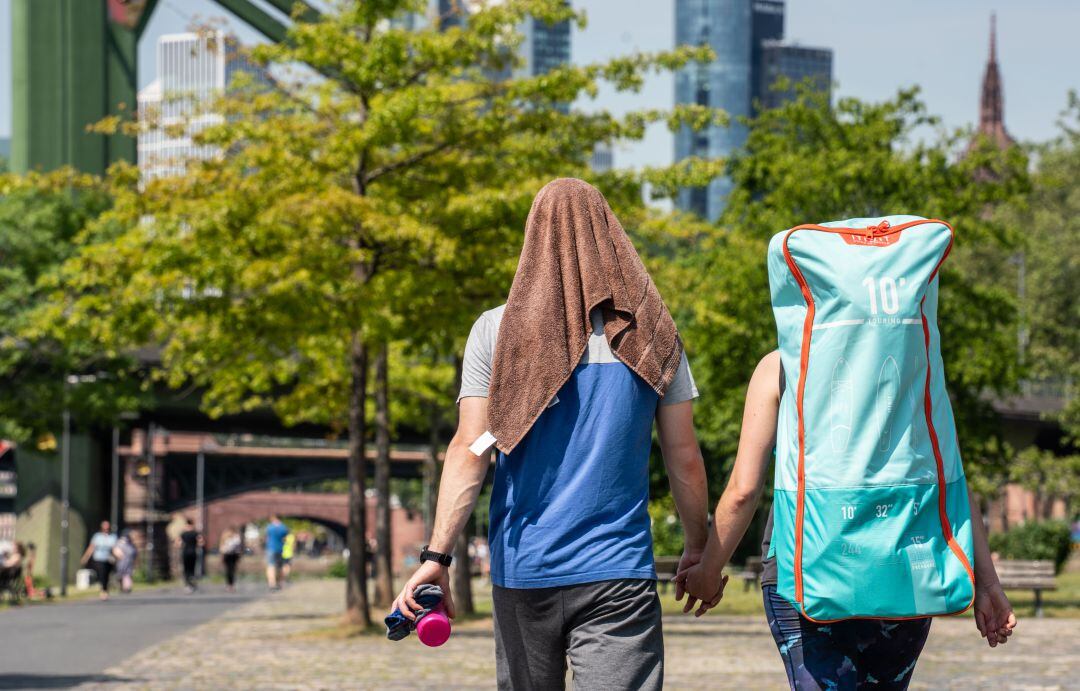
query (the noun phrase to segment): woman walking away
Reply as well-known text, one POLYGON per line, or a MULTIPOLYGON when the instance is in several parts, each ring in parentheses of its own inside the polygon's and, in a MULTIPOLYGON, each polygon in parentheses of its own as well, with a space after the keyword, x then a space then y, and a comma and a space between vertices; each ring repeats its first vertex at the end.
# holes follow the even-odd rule
POLYGON ((81 561, 84 566, 88 566, 95 571, 100 585, 100 600, 107 600, 109 596, 108 590, 109 580, 112 570, 114 557, 112 553, 117 541, 116 535, 111 532, 110 522, 106 520, 101 522, 99 531, 93 535, 81 561))
POLYGON ((185 586, 188 593, 194 593, 197 588, 196 573, 196 567, 198 559, 198 552, 203 544, 203 537, 195 528, 193 520, 187 518, 185 529, 177 539, 177 544, 181 551, 185 586))
MULTIPOLYGON (((864 618, 818 623, 802 616, 794 604, 777 593, 778 574, 784 575, 770 548, 773 520, 769 518, 762 553, 763 562, 762 591, 767 619, 793 689, 853 688, 867 684, 882 684, 885 688, 906 689, 930 629, 931 618, 922 617, 903 620, 864 618)), ((760 361, 751 379, 746 397, 740 441, 735 466, 715 512, 715 525, 700 563, 676 577, 691 595, 684 609, 690 611, 701 597, 698 617, 720 601, 727 578, 720 574, 744 534, 756 510, 776 441, 778 413, 785 381, 779 353, 774 351, 760 361)), ((975 587, 974 605, 976 626, 991 648, 1007 642, 1017 622, 990 557, 984 524, 977 515, 972 523, 975 587)))
POLYGON ((116 574, 120 581, 121 592, 126 594, 132 591, 133 574, 138 551, 132 540, 130 530, 125 529, 122 533, 113 550, 113 554, 116 564, 116 574))
POLYGON ((242 555, 243 545, 239 532, 230 528, 225 530, 221 537, 220 548, 226 579, 226 588, 228 592, 235 592, 235 586, 238 564, 242 555))

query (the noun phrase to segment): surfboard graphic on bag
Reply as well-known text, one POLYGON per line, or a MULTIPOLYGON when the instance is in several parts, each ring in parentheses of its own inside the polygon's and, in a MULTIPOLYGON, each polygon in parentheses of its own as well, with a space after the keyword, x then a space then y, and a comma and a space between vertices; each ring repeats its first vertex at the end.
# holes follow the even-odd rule
POLYGON ((889 216, 798 226, 772 237, 768 254, 769 277, 785 383, 778 426, 773 540, 778 566, 778 592, 815 622, 857 618, 904 618, 961 613, 971 605, 974 594, 971 523, 966 484, 944 377, 937 320, 938 273, 952 246, 953 230, 946 222, 913 216, 889 216))

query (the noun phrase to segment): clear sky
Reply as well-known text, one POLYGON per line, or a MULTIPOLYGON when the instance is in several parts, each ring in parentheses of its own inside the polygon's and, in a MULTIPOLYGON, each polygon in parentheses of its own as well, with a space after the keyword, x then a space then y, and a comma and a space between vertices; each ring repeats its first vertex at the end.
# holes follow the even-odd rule
MULTIPOLYGON (((988 49, 989 15, 997 10, 999 54, 1005 92, 1006 126, 1020 140, 1044 140, 1054 135, 1056 118, 1065 105, 1068 89, 1080 89, 1080 58, 1076 51, 1075 32, 1080 26, 1080 3, 1075 0, 908 0, 901 2, 854 0, 787 0, 786 37, 808 45, 831 47, 834 51, 834 74, 839 94, 869 99, 885 99, 902 86, 920 85, 931 112, 942 116, 949 127, 973 124, 977 118, 979 89, 988 49)), ((590 16, 587 28, 573 35, 572 51, 575 62, 592 62, 635 50, 659 51, 673 46, 673 0, 572 0, 590 16)), ((154 43, 161 34, 184 30, 194 21, 222 18, 244 40, 255 40, 256 34, 210 0, 161 0, 140 46, 140 87, 153 79, 154 43)), ((595 105, 619 112, 634 108, 671 106, 674 87, 670 75, 650 78, 643 92, 632 95, 601 94, 595 105)), ((10 0, 0 0, 0 137, 10 137, 11 120, 10 0)), ((653 128, 645 141, 616 151, 616 165, 663 165, 672 159, 672 139, 664 128, 653 128)))

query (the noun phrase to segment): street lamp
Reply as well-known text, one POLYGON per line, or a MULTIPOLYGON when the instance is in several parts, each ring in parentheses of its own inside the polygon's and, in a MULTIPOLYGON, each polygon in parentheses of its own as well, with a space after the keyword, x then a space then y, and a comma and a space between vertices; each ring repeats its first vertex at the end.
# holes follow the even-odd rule
POLYGON ((70 502, 70 454, 71 418, 68 394, 70 386, 82 383, 91 383, 108 376, 105 372, 100 372, 92 374, 66 374, 63 383, 63 408, 61 463, 61 508, 60 525, 61 529, 60 562, 61 579, 60 592, 61 596, 66 596, 69 567, 69 524, 70 502))

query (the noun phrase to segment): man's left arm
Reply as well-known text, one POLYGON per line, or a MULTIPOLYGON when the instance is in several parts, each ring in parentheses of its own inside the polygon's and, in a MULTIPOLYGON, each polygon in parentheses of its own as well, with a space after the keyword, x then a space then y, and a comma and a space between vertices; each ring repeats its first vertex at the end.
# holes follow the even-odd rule
MULTIPOLYGON (((700 561, 708 536, 708 497, 707 478, 702 455, 697 441, 693 423, 693 405, 691 399, 677 403, 659 406, 657 417, 658 436, 672 494, 683 528, 685 540, 683 553, 677 570, 681 572, 700 561)), ((676 583, 676 596, 681 597, 681 582, 676 583)))

